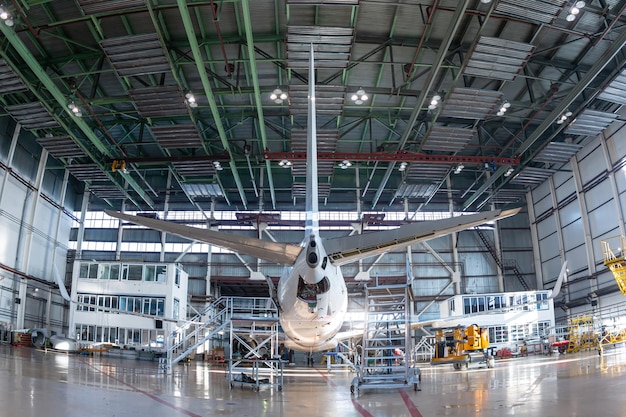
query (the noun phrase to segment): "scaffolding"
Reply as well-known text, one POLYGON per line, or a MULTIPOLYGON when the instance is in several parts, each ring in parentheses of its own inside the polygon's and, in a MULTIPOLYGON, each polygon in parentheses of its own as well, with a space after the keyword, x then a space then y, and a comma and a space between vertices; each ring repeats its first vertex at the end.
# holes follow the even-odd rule
POLYGON ((626 294, 626 262, 624 256, 624 250, 626 250, 626 241, 624 236, 615 236, 602 241, 601 240, 603 259, 604 265, 607 266, 612 273, 622 294, 626 294))
POLYGON ((566 352, 569 353, 575 353, 584 350, 595 349, 598 347, 600 331, 601 330, 597 320, 591 315, 581 315, 569 318, 569 325, 570 329, 569 336, 569 343, 566 352))
POLYGON ((362 389, 383 389, 408 387, 413 386, 415 390, 419 390, 419 369, 411 367, 410 355, 411 351, 409 330, 410 326, 410 288, 408 284, 400 285, 382 285, 366 286, 366 310, 364 334, 360 353, 357 360, 357 376, 352 380, 351 389, 352 394, 362 389))
POLYGON ((284 362, 280 358, 278 351, 279 343, 279 324, 277 318, 240 318, 232 317, 230 321, 230 339, 229 368, 228 372, 231 389, 236 385, 252 387, 257 392, 261 386, 276 386, 279 392, 283 386, 283 370, 284 362))

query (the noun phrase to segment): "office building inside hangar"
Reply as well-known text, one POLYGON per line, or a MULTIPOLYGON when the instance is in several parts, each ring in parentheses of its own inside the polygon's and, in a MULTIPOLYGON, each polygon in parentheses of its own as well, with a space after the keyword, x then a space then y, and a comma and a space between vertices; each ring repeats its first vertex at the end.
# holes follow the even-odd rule
MULTIPOLYGON (((493 391, 479 403, 487 411, 497 403, 519 412, 520 401, 536 414, 569 413, 566 407, 599 409, 596 401, 576 402, 577 392, 613 392, 611 382, 620 375, 621 351, 601 342, 622 325, 623 305, 618 258, 606 257, 601 242, 624 235, 623 56, 623 3, 616 1, 464 1, 402 2, 373 0, 301 1, 110 2, 82 1, 30 3, 9 2, 1 9, 0 88, 0 318, 6 343, 17 330, 46 328, 51 334, 104 341, 150 347, 161 339, 157 323, 174 319, 174 297, 153 289, 140 295, 114 287, 124 284, 122 273, 99 292, 76 291, 84 304, 74 309, 63 293, 79 283, 73 263, 141 265, 142 274, 153 265, 179 265, 188 276, 187 305, 179 313, 188 319, 220 297, 269 297, 265 277, 278 281, 280 266, 113 219, 103 214, 103 209, 155 214, 163 219, 276 242, 300 243, 304 229, 306 96, 308 48, 312 39, 317 58, 320 217, 324 237, 372 232, 432 218, 519 206, 524 210, 514 217, 342 266, 352 313, 361 311, 369 284, 396 285, 411 280, 411 308, 418 321, 439 318, 438 303, 454 296, 551 289, 565 260, 570 267, 568 282, 555 302, 556 323, 580 330, 576 337, 587 350, 573 353, 572 379, 564 383, 561 359, 532 357, 526 369, 501 361, 492 371, 477 373, 493 391), (131 301, 142 305, 138 324, 109 322, 69 324, 94 302, 102 310, 131 301), (577 375, 582 367, 592 372, 589 381, 577 375)), ((186 414, 235 405, 219 402, 202 405, 204 363, 171 366, 172 375, 186 375, 182 404, 175 405, 176 392, 160 393, 163 403, 154 400, 155 390, 141 375, 158 375, 159 365, 95 357, 63 356, 1 345, 5 368, 34 387, 59 388, 51 375, 70 370, 66 389, 74 404, 88 402, 108 410, 89 386, 95 380, 126 407, 150 412, 162 406, 186 414), (116 388, 128 382, 144 397, 120 398, 116 388), (116 369, 130 378, 115 380, 105 369, 116 369)), ((461 412, 476 398, 442 392, 444 384, 458 382, 453 371, 422 367, 422 391, 394 391, 395 401, 375 389, 340 411, 344 414, 411 414, 411 400, 425 416, 443 407, 461 412)), ((237 400, 248 391, 231 388, 224 377, 211 374, 210 390, 250 412, 258 407, 257 395, 268 395, 275 415, 294 415, 288 403, 289 396, 325 384, 309 407, 319 414, 348 391, 351 378, 337 373, 336 377, 288 374, 280 395, 272 387, 243 402, 237 400)), ((24 391, 8 386, 1 391, 25 410, 57 412, 67 416, 78 410, 36 390, 29 402, 24 391)))

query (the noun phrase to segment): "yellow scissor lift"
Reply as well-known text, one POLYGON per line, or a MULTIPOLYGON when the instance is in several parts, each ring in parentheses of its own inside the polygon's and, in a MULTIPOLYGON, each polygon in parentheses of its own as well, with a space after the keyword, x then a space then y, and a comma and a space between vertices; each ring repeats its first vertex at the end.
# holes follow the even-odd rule
POLYGON ((615 236, 602 241, 601 242, 604 265, 608 267, 612 273, 622 294, 626 294, 626 262, 624 256, 624 252, 626 249, 626 239, 622 236, 615 236))

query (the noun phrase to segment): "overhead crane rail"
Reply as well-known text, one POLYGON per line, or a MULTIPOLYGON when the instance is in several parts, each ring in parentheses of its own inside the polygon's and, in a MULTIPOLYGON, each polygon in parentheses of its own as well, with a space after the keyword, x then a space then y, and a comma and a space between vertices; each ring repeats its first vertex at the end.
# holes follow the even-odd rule
POLYGON ((622 294, 626 294, 626 261, 624 257, 624 250, 626 250, 626 240, 624 236, 615 236, 601 241, 604 266, 607 266, 612 273, 622 294))

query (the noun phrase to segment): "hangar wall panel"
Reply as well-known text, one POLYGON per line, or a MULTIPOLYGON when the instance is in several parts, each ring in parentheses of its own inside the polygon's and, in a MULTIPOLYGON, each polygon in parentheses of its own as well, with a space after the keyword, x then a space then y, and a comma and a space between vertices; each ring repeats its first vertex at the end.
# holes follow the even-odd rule
POLYGON ((537 225, 537 234, 540 241, 553 234, 557 231, 555 218, 554 216, 550 216, 540 221, 537 225))
POLYGON ((616 229, 617 225, 616 207, 614 201, 610 201, 601 206, 589 211, 588 215, 590 230, 592 238, 605 235, 610 232, 616 229))
POLYGON ((578 159, 578 163, 582 182, 585 184, 598 177, 606 169, 606 165, 601 147, 599 147, 596 143, 583 149, 589 149, 589 153, 583 157, 578 159))
MULTIPOLYGON (((594 187, 585 192, 584 196, 588 211, 591 212, 597 208, 605 205, 608 201, 612 201, 614 196, 611 187, 610 180, 606 179, 601 182, 594 185, 594 187)), ((613 215, 617 212, 613 213, 613 215)))
MULTIPOLYGON (((577 222, 581 222, 581 211, 580 204, 576 201, 574 201, 559 209, 559 218, 561 223, 561 227, 565 227, 573 223, 577 222)), ((582 231, 582 225, 581 228, 582 231)))
POLYGON ((579 220, 570 223, 562 227, 563 243, 565 252, 585 244, 584 233, 582 221, 581 219, 577 219, 579 220))
POLYGON ((538 199, 533 198, 536 216, 540 216, 544 213, 549 212, 553 207, 553 203, 552 198, 549 194, 543 196, 538 199))

